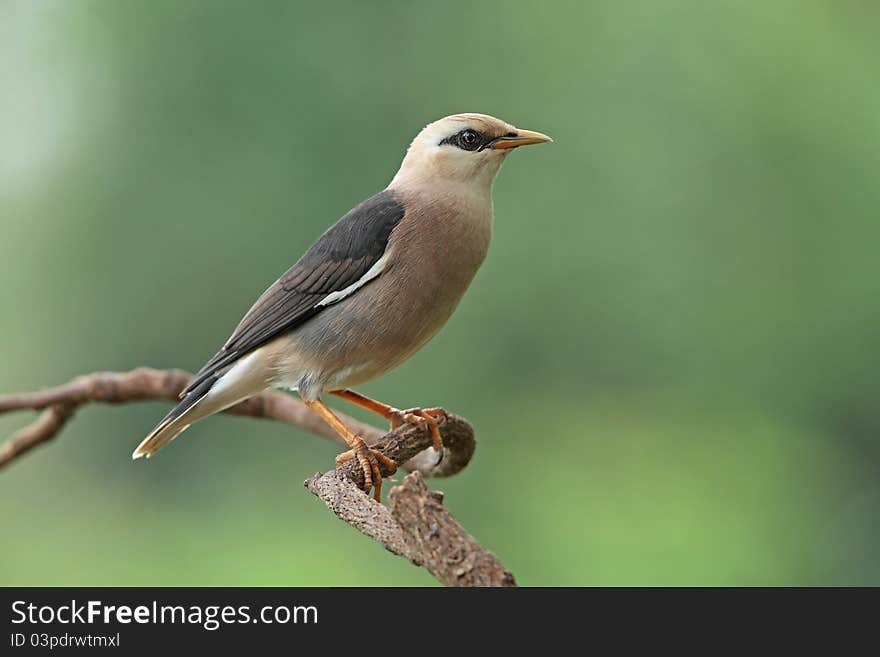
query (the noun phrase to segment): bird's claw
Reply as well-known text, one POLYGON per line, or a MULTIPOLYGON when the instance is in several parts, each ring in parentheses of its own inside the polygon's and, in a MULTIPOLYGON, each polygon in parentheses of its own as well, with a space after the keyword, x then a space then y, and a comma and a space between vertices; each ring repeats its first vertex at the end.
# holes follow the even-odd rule
POLYGON ((439 454, 443 446, 442 436, 438 426, 448 420, 448 414, 446 410, 440 407, 424 408, 417 407, 404 410, 394 410, 391 415, 391 430, 397 429, 403 424, 411 424, 422 430, 430 430, 434 450, 439 454))
POLYGON ((381 496, 382 478, 381 466, 385 468, 391 476, 397 469, 396 462, 379 451, 369 447, 364 440, 358 437, 358 443, 351 449, 336 456, 337 467, 356 457, 363 470, 364 478, 364 491, 368 492, 373 488, 373 496, 376 501, 380 501, 381 496))

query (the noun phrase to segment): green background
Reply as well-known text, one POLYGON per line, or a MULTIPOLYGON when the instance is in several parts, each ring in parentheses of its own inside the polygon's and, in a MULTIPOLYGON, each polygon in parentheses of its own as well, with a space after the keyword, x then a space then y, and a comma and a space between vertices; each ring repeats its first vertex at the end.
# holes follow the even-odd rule
MULTIPOLYGON (((197 368, 216 350, 257 295, 344 211, 388 184, 411 137, 427 122, 454 112, 481 111, 554 136, 555 144, 513 153, 495 185, 495 235, 488 259, 449 325, 414 359, 362 391, 400 406, 442 405, 472 420, 479 445, 470 467, 452 479, 437 482, 454 514, 527 585, 718 584, 880 584, 880 458, 877 359, 880 348, 880 185, 880 9, 871 2, 268 2, 40 2, 0 1, 0 392, 59 384, 80 373, 140 366, 197 368)), ((331 465, 336 446, 279 424, 222 416, 203 421, 153 461, 132 463, 129 453, 169 407, 154 403, 84 408, 59 439, 0 472, 0 584, 431 585, 434 579, 339 522, 301 486, 306 477, 331 465)), ((0 417, 0 435, 7 435, 30 417, 0 417)))

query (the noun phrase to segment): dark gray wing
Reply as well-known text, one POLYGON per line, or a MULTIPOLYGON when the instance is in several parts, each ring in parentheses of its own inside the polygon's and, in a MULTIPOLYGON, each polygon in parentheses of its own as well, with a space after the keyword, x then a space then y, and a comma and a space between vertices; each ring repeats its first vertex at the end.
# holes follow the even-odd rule
MULTIPOLYGON (((359 281, 384 254, 391 232, 405 214, 404 206, 387 190, 368 199, 350 211, 324 233, 306 253, 277 281, 265 291, 244 317, 224 346, 198 373, 181 397, 194 392, 190 404, 206 393, 217 379, 238 359, 280 334, 294 329, 330 305, 319 305, 331 294, 342 290, 359 281)), ((186 401, 179 406, 187 407, 186 401)))

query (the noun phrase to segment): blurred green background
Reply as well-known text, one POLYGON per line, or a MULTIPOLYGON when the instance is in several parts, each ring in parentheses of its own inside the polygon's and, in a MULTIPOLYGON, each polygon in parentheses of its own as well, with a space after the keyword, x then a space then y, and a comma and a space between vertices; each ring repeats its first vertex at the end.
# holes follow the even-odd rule
MULTIPOLYGON (((495 186, 495 238, 487 261, 449 326, 410 362, 362 391, 400 406, 442 405, 469 418, 478 430, 478 453, 464 473, 432 485, 445 491, 451 511, 527 585, 708 584, 880 584, 880 420, 877 355, 880 350, 880 76, 880 8, 869 2, 356 2, 0 1, 0 392, 59 384, 82 372, 150 366, 196 369, 216 350, 257 295, 344 211, 388 184, 410 139, 427 122, 454 112, 481 111, 552 135, 557 143, 510 156, 495 186)), ((166 403, 84 408, 58 441, 0 472, 0 584, 431 585, 435 580, 339 522, 301 486, 306 476, 331 466, 336 446, 279 424, 222 416, 200 423, 155 460, 132 463, 130 451, 168 409, 166 403)), ((20 414, 0 418, 2 436, 30 419, 20 414)))

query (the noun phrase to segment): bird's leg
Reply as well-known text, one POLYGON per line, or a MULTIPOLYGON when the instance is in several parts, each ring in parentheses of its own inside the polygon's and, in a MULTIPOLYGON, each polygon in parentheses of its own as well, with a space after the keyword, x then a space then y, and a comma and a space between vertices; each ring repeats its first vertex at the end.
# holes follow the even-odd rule
POLYGON ((442 436, 438 425, 448 419, 448 413, 442 408, 437 407, 431 408, 415 408, 400 410, 349 389, 333 391, 331 393, 385 418, 390 421, 392 431, 404 423, 415 425, 421 429, 429 429, 432 437, 433 448, 439 453, 443 446, 442 436))
POLYGON ((397 468, 397 463, 377 450, 371 449, 362 438, 346 426, 320 398, 314 401, 303 399, 304 404, 314 411, 344 439, 351 449, 338 455, 336 459, 337 466, 353 458, 357 458, 363 470, 365 482, 364 489, 368 492, 373 488, 375 501, 379 501, 381 496, 382 476, 379 465, 380 463, 393 474, 397 468))

